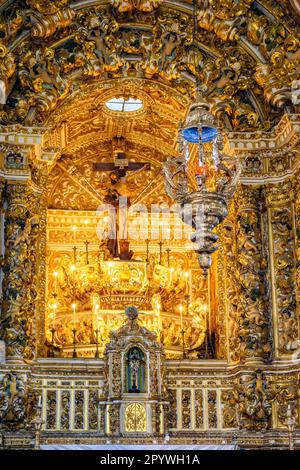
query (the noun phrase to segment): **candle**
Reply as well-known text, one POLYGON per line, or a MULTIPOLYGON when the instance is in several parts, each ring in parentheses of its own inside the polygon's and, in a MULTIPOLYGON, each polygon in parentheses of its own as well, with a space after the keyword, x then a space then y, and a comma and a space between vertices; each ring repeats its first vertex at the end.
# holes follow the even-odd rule
POLYGON ((161 331, 161 314, 160 316, 161 312, 161 307, 158 303, 157 308, 158 322, 159 330, 159 334, 161 331))
POLYGON ((74 272, 76 269, 76 267, 73 263, 70 267, 71 272, 74 272))
POLYGON ((163 224, 161 220, 159 223, 159 240, 161 243, 163 236, 163 224))
POLYGON ((207 167, 205 166, 198 166, 196 170, 197 174, 198 175, 203 176, 201 175, 206 176, 207 171, 207 167))
POLYGON ((76 264, 76 256, 77 248, 75 245, 73 248, 73 260, 75 266, 76 264))
POLYGON ((74 303, 72 304, 73 314, 73 318, 74 328, 75 328, 76 310, 76 304, 74 303))
POLYGON ((169 269, 170 266, 170 252, 171 252, 170 248, 167 248, 166 253, 167 251, 167 265, 169 269))
POLYGON ((148 264, 149 258, 149 246, 150 240, 148 239, 145 240, 146 244, 146 261, 148 264))
POLYGON ((181 326, 181 330, 183 330, 183 306, 181 305, 179 306, 180 316, 181 326))
POLYGON ((163 243, 161 240, 159 243, 159 263, 161 266, 162 262, 162 249, 163 243))
POLYGON ((41 407, 42 405, 42 397, 43 396, 39 395, 38 402, 38 406, 41 407))
POLYGON ((90 241, 89 243, 86 239, 85 243, 86 249, 86 263, 88 266, 89 262, 89 253, 88 248, 90 241))
POLYGON ((58 272, 56 271, 55 270, 53 274, 54 276, 54 293, 57 294, 57 284, 58 272))
POLYGON ((188 295, 190 292, 190 278, 189 280, 190 275, 189 271, 186 271, 184 275, 185 275, 186 283, 186 294, 188 295))
POLYGON ((158 339, 160 342, 161 332, 161 324, 160 311, 160 307, 161 309, 160 305, 157 305, 157 315, 158 331, 158 339))
POLYGON ((54 329, 56 314, 57 305, 55 302, 52 307, 53 310, 52 315, 52 328, 54 329))

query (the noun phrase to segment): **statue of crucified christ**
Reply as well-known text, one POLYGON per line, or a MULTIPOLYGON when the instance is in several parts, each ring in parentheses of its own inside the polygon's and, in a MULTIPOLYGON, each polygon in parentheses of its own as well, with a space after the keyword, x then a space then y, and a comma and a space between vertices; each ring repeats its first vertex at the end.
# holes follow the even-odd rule
POLYGON ((93 164, 93 171, 99 171, 110 172, 110 178, 111 186, 108 190, 104 198, 104 202, 114 208, 114 216, 110 215, 110 236, 108 236, 107 245, 111 258, 119 258, 125 260, 131 259, 133 252, 129 251, 129 243, 127 239, 127 212, 130 205, 128 186, 126 180, 126 175, 128 171, 135 172, 141 170, 151 170, 150 163, 146 162, 132 162, 127 159, 124 150, 125 146, 125 142, 123 138, 115 138, 113 141, 114 162, 99 162, 93 164), (120 249, 119 251, 118 240, 119 239, 120 249))

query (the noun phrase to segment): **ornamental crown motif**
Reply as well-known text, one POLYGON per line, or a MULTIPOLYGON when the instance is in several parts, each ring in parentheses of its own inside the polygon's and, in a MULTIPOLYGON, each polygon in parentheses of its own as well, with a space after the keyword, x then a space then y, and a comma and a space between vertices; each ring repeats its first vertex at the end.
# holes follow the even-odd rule
POLYGON ((106 347, 106 352, 111 349, 120 348, 120 349, 124 348, 128 344, 133 342, 140 342, 151 348, 160 349, 160 346, 157 341, 157 334, 141 326, 138 320, 138 315, 139 313, 137 308, 133 306, 129 306, 125 311, 127 318, 122 326, 118 329, 110 332, 110 343, 106 347))

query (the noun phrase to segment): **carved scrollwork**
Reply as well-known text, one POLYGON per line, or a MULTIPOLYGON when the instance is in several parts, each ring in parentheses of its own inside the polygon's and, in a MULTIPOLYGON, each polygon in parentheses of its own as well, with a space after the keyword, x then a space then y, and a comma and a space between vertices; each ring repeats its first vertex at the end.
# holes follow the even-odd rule
POLYGON ((286 104, 293 105, 292 94, 298 91, 294 89, 299 62, 299 44, 295 28, 291 26, 286 18, 273 24, 263 10, 258 14, 251 1, 203 2, 198 7, 197 30, 194 34, 192 12, 186 13, 181 3, 175 8, 164 4, 159 0, 115 0, 90 9, 83 7, 74 9, 70 1, 53 2, 38 0, 29 0, 17 5, 3 17, 0 25, 3 33, 2 55, 0 59, 0 101, 4 107, 1 111, 2 122, 43 122, 50 112, 78 86, 77 76, 94 78, 107 75, 114 78, 125 76, 156 78, 173 83, 175 87, 192 96, 192 84, 188 78, 198 75, 208 96, 212 102, 214 111, 229 127, 240 130, 269 128, 271 123, 262 121, 261 108, 276 121, 278 115, 273 112, 273 106, 281 108, 286 104), (240 41, 243 36, 249 43, 247 47, 264 56, 265 61, 254 60, 240 41), (21 40, 13 53, 9 52, 12 43, 17 38, 21 40), (10 86, 13 75, 19 76, 18 86, 10 86), (136 22, 147 27, 135 29, 136 22), (23 31, 31 33, 21 37, 23 31))
POLYGON ((271 401, 273 397, 272 393, 268 386, 265 376, 262 371, 257 370, 254 374, 241 377, 235 387, 232 399, 232 403, 235 403, 237 411, 238 420, 238 424, 240 428, 255 430, 267 430, 271 425, 271 420, 272 410, 271 401))

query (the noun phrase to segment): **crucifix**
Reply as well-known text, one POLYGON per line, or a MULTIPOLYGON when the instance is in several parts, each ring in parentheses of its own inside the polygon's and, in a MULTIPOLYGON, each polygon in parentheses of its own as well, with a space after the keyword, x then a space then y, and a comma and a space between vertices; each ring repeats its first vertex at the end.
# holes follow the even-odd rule
POLYGON ((118 258, 126 260, 131 259, 133 252, 129 251, 129 243, 127 239, 127 210, 130 203, 128 198, 128 190, 126 180, 127 172, 136 172, 140 170, 150 171, 151 167, 149 162, 134 162, 130 161, 126 158, 125 147, 125 138, 114 138, 112 142, 113 148, 114 162, 98 162, 93 164, 93 171, 99 171, 110 172, 110 179, 112 187, 108 191, 104 198, 104 202, 114 207, 116 212, 114 219, 116 230, 112 230, 114 235, 107 240, 107 247, 112 258, 118 258), (120 240, 120 252, 118 245, 118 236, 120 240))
POLYGON ((114 162, 98 162, 93 164, 93 171, 108 171, 112 173, 119 179, 126 178, 127 172, 132 171, 136 171, 143 170, 150 171, 151 167, 149 162, 134 162, 130 161, 126 158, 125 147, 125 139, 121 137, 119 138, 114 138, 112 143, 113 147, 114 162))

